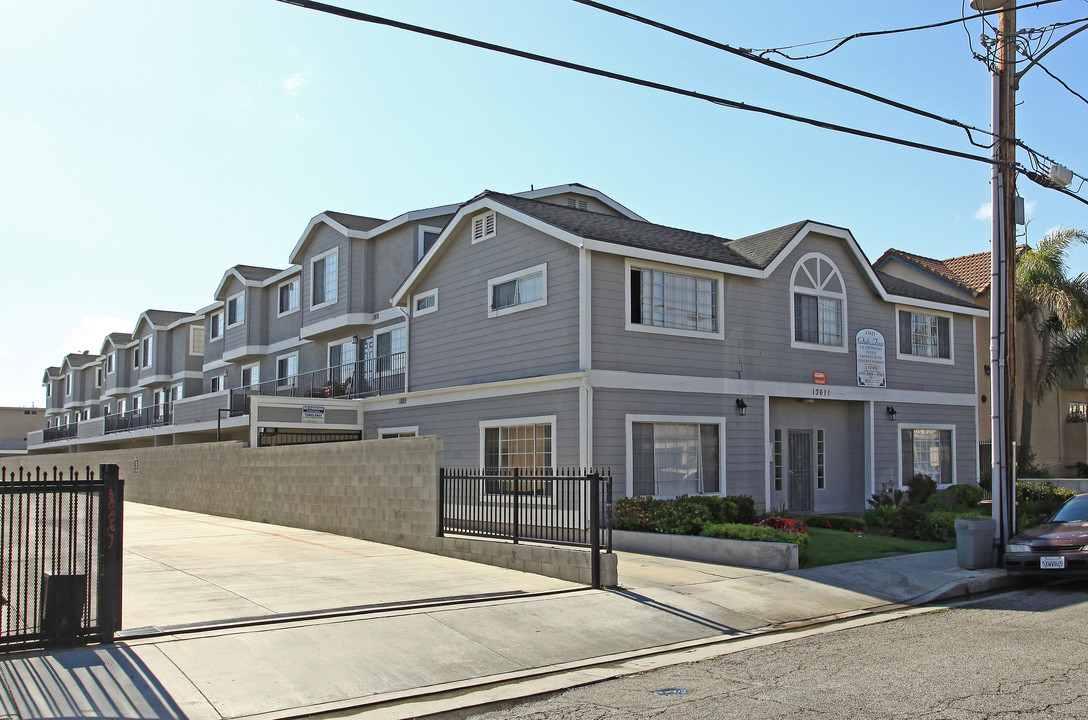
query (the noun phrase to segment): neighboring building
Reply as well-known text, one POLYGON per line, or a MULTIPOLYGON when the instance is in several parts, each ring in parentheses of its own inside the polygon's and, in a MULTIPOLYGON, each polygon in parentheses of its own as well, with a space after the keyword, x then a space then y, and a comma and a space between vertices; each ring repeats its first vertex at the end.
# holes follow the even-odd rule
POLYGON ((27 435, 42 428, 45 415, 45 409, 33 407, 0 407, 0 456, 25 454, 27 450, 27 435))
MULTIPOLYGON (((150 328, 182 323, 204 328, 200 393, 167 400, 166 424, 140 417, 122 433, 87 427, 59 442, 31 439, 34 451, 241 439, 255 445, 430 434, 443 435, 446 465, 497 468, 611 467, 619 495, 750 494, 762 506, 821 512, 861 511, 869 494, 907 483, 916 472, 930 474, 941 484, 977 481, 975 321, 986 314, 972 299, 874 271, 848 230, 808 220, 736 240, 652 224, 594 189, 568 185, 511 195, 487 191, 465 203, 412 212, 388 221, 327 211, 314 217, 291 252, 286 270, 237 266, 226 271, 210 306, 166 325, 144 315, 130 338, 107 339, 102 354, 140 351, 150 328), (933 331, 924 337, 898 335, 904 311, 933 331)), ((174 352, 168 366, 122 382, 152 392, 191 374, 174 352)))
MULTIPOLYGON (((988 313, 990 304, 991 256, 989 251, 942 260, 938 260, 890 248, 874 265, 878 270, 952 295, 971 300, 979 307, 987 310, 987 316, 975 318, 976 358, 979 381, 977 413, 981 448, 980 463, 983 468, 990 466, 989 445, 991 441, 990 365, 990 331, 988 313)), ((1036 464, 1049 469, 1057 476, 1075 475, 1077 463, 1088 463, 1088 385, 1088 377, 1082 375, 1070 379, 1041 399, 1033 410, 1032 443, 1036 464)), ((1022 398, 1022 367, 1017 367, 1019 395, 1022 398)), ((1020 245, 1017 255, 1025 248, 1020 245)), ((1016 421, 1020 420, 1018 409, 1016 421)))

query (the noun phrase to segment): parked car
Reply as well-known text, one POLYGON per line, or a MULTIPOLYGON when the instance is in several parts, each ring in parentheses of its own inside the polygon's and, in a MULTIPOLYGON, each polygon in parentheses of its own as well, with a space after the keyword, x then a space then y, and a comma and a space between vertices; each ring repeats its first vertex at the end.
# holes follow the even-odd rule
POLYGON ((1070 499, 1050 515, 1042 524, 1016 534, 1007 545, 1005 557, 1005 568, 1010 575, 1031 575, 1038 576, 1088 573, 1088 493, 1082 493, 1070 499))

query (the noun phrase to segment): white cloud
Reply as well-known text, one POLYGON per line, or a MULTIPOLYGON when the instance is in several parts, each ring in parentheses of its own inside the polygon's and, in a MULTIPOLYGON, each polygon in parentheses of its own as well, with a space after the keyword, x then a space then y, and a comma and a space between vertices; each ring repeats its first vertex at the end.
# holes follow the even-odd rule
POLYGON ((309 80, 309 73, 296 72, 282 82, 282 87, 292 96, 297 96, 299 89, 309 80))
POLYGON ((88 351, 92 354, 98 354, 107 335, 114 332, 131 332, 133 325, 132 320, 109 315, 84 315, 80 325, 70 329, 67 343, 61 349, 61 354, 76 353, 88 351))
POLYGON ((992 203, 988 202, 979 207, 974 214, 975 219, 980 220, 990 220, 992 217, 992 203))

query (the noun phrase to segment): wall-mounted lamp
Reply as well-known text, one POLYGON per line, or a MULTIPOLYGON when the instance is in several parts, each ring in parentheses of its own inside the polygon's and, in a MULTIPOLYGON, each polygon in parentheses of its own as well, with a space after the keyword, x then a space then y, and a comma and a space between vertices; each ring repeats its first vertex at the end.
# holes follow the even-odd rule
POLYGON ((739 415, 745 416, 747 411, 747 404, 742 398, 737 398, 735 403, 738 411, 739 415))
POLYGON ((894 407, 890 405, 886 407, 886 412, 888 417, 891 421, 895 421, 897 418, 897 412, 894 407))

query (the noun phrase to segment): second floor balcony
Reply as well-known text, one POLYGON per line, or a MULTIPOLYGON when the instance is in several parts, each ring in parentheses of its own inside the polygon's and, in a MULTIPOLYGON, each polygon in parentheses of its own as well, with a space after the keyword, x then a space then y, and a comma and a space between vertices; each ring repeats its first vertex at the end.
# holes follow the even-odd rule
POLYGON ((172 407, 170 403, 166 403, 104 416, 104 432, 107 434, 162 426, 172 424, 172 407))
POLYGON ((241 415, 249 412, 249 397, 256 395, 265 396, 341 399, 354 399, 405 392, 406 386, 406 353, 398 353, 390 355, 366 359, 305 373, 234 388, 230 392, 230 415, 241 415))

